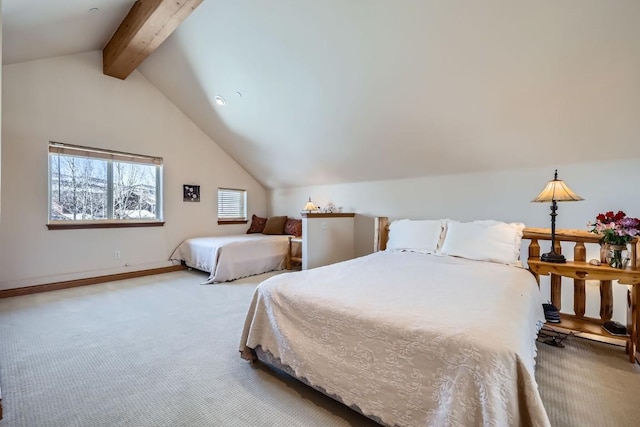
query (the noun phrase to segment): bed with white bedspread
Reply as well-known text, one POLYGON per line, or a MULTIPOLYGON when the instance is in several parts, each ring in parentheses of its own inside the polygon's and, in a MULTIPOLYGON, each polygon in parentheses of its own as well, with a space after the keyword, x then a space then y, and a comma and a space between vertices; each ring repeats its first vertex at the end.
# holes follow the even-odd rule
POLYGON ((276 270, 284 269, 288 252, 288 240, 290 236, 284 235, 242 234, 236 235, 192 238, 184 241, 176 248, 170 257, 171 260, 179 260, 189 267, 211 273, 205 283, 209 284, 234 280, 240 278, 276 270))
POLYGON ((257 286, 245 323, 240 348, 243 357, 252 360, 259 356, 266 362, 278 365, 299 379, 387 426, 529 426, 549 426, 549 421, 539 394, 534 374, 536 349, 535 339, 544 319, 538 286, 533 276, 524 268, 498 263, 404 251, 382 251, 361 258, 315 269, 272 277, 257 286))

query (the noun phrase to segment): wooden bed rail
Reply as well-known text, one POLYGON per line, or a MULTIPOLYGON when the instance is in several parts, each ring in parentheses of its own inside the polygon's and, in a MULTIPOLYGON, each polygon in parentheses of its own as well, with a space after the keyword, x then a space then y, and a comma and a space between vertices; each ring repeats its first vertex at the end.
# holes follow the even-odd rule
MULTIPOLYGON (((600 235, 582 230, 576 230, 562 229, 556 231, 556 243, 555 248, 557 253, 561 253, 560 242, 572 242, 576 243, 574 249, 574 261, 586 261, 586 256, 584 243, 589 243, 600 244, 600 235)), ((532 228, 526 227, 523 232, 523 239, 531 240, 529 247, 529 258, 540 257, 538 240, 551 241, 550 229, 542 228, 532 228)), ((639 242, 637 238, 631 242, 631 268, 640 265, 640 259, 639 242)), ((600 259, 601 263, 605 261, 604 254, 601 250, 600 259)))
MULTIPOLYGON (((599 237, 595 234, 580 230, 560 230, 556 231, 555 253, 562 253, 561 242, 575 242, 573 257, 574 261, 586 261, 586 252, 585 243, 599 243, 599 237)), ((539 240, 551 241, 551 233, 549 229, 537 228, 526 228, 523 232, 523 239, 531 240, 528 247, 528 259, 540 259, 540 249, 539 240)), ((613 312, 612 281, 600 281, 600 316, 603 321, 610 320, 613 312)), ((574 312, 576 317, 584 319, 586 303, 585 279, 574 279, 574 312)), ((551 303, 561 310, 561 286, 562 276, 551 274, 551 303)), ((539 276, 529 268, 539 284, 539 276)), ((602 252, 599 261, 604 261, 602 252)))

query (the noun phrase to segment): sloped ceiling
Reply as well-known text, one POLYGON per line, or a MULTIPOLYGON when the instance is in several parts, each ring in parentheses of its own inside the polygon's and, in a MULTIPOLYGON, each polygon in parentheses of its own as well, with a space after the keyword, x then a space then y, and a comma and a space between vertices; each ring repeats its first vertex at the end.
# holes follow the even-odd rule
POLYGON ((8 64, 43 58, 72 54, 102 49, 133 4, 134 0, 2 0, 2 20, 3 40, 2 62, 8 64), (90 11, 93 7, 99 10, 90 11))
MULTIPOLYGON (((636 0, 535 0, 527 1, 497 0, 322 0, 205 0, 165 43, 139 67, 141 72, 259 181, 270 188, 389 179, 549 165, 640 156, 640 2, 636 0), (213 100, 219 94, 227 103, 219 107, 213 100)), ((16 36, 5 32, 5 55, 9 40, 16 36)), ((11 28, 11 17, 5 13, 5 26, 11 28)), ((75 3, 79 0, 58 0, 55 4, 75 3)), ((26 0, 3 0, 13 6, 26 0)))

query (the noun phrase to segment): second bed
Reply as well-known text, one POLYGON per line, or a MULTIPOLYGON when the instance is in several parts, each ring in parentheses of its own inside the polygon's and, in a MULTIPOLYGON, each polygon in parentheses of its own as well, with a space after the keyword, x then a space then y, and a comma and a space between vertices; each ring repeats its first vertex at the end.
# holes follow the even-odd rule
POLYGON ((238 235, 192 238, 186 240, 179 245, 169 258, 173 260, 179 260, 189 267, 211 273, 206 282, 207 284, 230 281, 240 278, 276 270, 282 270, 285 266, 288 249, 289 235, 242 234, 238 235))

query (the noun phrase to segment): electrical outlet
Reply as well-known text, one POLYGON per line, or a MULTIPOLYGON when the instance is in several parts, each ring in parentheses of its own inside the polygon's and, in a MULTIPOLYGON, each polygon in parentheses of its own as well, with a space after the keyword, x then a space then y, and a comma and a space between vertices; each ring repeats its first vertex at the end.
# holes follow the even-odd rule
POLYGON ((114 253, 114 259, 121 259, 121 252, 118 250, 117 249, 114 253))

